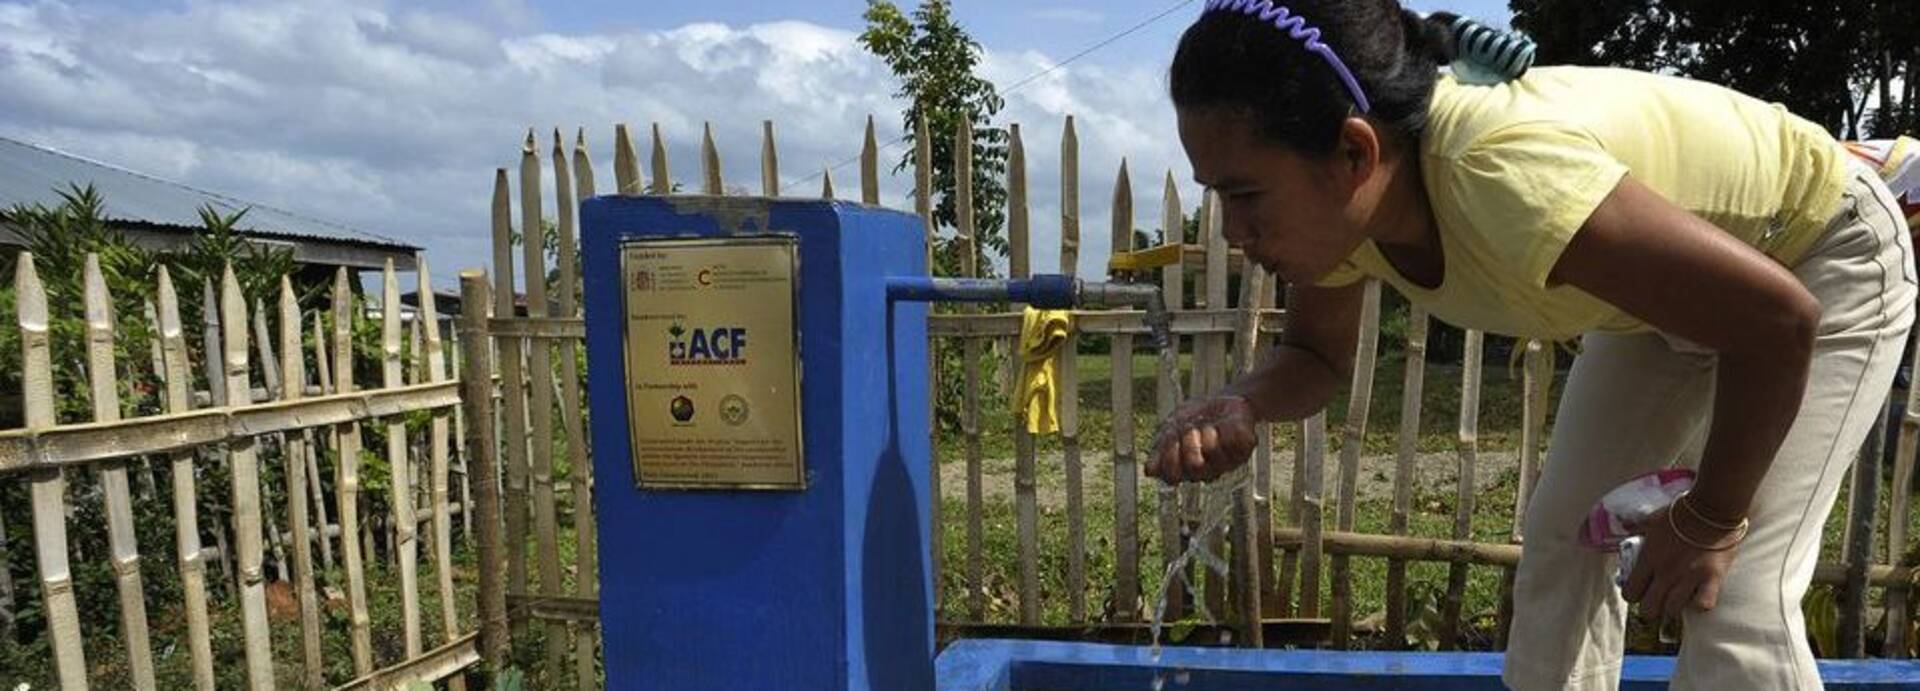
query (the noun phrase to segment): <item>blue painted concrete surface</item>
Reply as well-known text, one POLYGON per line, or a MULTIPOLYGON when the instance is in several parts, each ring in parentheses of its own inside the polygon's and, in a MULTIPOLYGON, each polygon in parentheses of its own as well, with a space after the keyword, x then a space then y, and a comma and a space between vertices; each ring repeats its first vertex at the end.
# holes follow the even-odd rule
MULTIPOLYGON (((1415 689, 1422 691, 1498 690, 1502 656, 1497 653, 1354 652, 1165 647, 1156 662, 1147 647, 1036 641, 968 640, 954 643, 936 661, 937 691, 1150 691, 1157 674, 1163 678, 1163 691, 1246 691, 1284 689, 1290 691, 1415 689)), ((1920 689, 1920 661, 1890 660, 1822 660, 1819 669, 1829 691, 1920 689)), ((1664 689, 1674 666, 1672 657, 1630 656, 1625 660, 1621 688, 1630 691, 1664 689)))

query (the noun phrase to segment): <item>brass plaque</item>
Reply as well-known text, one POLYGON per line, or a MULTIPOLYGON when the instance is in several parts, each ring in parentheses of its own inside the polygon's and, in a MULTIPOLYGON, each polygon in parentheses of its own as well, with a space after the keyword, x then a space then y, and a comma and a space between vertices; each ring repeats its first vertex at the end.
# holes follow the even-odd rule
POLYGON ((623 244, 621 260, 625 302, 626 387, 635 479, 641 489, 805 489, 800 398, 800 358, 796 347, 797 243, 791 236, 687 240, 634 240, 623 244))

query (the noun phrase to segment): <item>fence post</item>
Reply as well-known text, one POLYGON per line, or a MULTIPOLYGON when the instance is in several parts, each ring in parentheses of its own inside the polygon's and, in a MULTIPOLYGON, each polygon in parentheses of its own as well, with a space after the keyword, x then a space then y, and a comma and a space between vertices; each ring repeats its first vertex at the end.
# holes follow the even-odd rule
MULTIPOLYGON (((1079 438, 1079 401, 1078 350, 1079 338, 1076 326, 1070 326, 1067 337, 1055 359, 1059 377, 1062 460, 1065 474, 1068 529, 1067 585, 1069 596, 1069 620, 1078 624, 1087 620, 1085 516, 1083 468, 1079 438)), ((1070 114, 1064 122, 1061 147, 1060 228, 1060 272, 1070 276, 1077 275, 1079 224, 1078 146, 1073 119, 1070 114)))
MULTIPOLYGON (((1242 645, 1254 648, 1264 647, 1264 592, 1271 576, 1271 526, 1265 498, 1270 481, 1270 454, 1258 454, 1248 461, 1255 464, 1254 477, 1237 499, 1235 537, 1236 558, 1234 565, 1239 571, 1235 595, 1244 626, 1242 645)), ((1267 288, 1267 274, 1254 261, 1243 261, 1239 295, 1241 320, 1231 343, 1230 375, 1237 378, 1258 367, 1263 301, 1267 288)), ((1262 428, 1255 436, 1263 447, 1270 438, 1262 428)))
MULTIPOLYGON (((29 474, 37 563, 58 676, 63 690, 85 691, 88 681, 72 575, 69 569, 64 471, 58 467, 38 469, 29 474)), ((28 429, 41 429, 56 426, 50 351, 50 318, 45 291, 35 269, 32 253, 21 252, 15 268, 16 308, 22 348, 24 421, 28 429)))
POLYGON ((863 147, 860 154, 862 203, 872 205, 880 205, 878 173, 878 149, 873 116, 868 115, 865 128, 863 147))
MULTIPOLYGON (((1429 327, 1427 312, 1419 306, 1410 306, 1404 365, 1403 392, 1392 505, 1389 530, 1393 535, 1406 535, 1409 529, 1412 495, 1412 478, 1419 435, 1426 345, 1429 327)), ((1386 586, 1387 608, 1386 629, 1389 647, 1403 649, 1406 639, 1406 561, 1396 559, 1388 561, 1386 586)))
MULTIPOLYGON (((334 568, 331 541, 327 534, 327 527, 333 525, 329 520, 326 498, 319 461, 321 454, 321 435, 309 430, 309 453, 306 463, 316 517, 321 527, 317 534, 323 570, 330 571, 334 568)), ((326 339, 322 315, 317 309, 313 315, 312 330, 317 390, 324 395, 332 391, 331 367, 326 350, 326 339)), ((338 445, 338 431, 326 430, 336 449, 338 445)))
MULTIPOLYGON (((342 556, 347 573, 352 645, 356 676, 365 676, 373 670, 370 622, 368 613, 358 509, 360 430, 358 422, 350 421, 337 426, 336 456, 337 470, 336 487, 342 556)), ((353 377, 352 312, 351 292, 347 269, 341 266, 336 272, 332 296, 334 365, 331 372, 335 377, 334 392, 342 394, 355 390, 353 377)))
MULTIPOLYGON (((1181 247, 1181 259, 1162 268, 1160 277, 1166 309, 1175 314, 1186 309, 1184 221, 1181 203, 1171 170, 1167 170, 1163 183, 1161 227, 1165 242, 1181 247)), ((1180 507, 1182 498, 1175 487, 1160 482, 1157 488, 1158 511, 1163 569, 1172 565, 1185 548, 1180 507)), ((1172 351, 1176 363, 1171 372, 1161 369, 1156 379, 1157 419, 1167 420, 1182 401, 1178 398, 1179 378, 1178 363, 1183 337, 1177 333, 1172 333, 1165 347, 1172 351)), ((1192 579, 1182 579, 1180 584, 1165 583, 1165 620, 1172 621, 1184 618, 1192 579)), ((1166 576, 1170 581, 1175 575, 1169 571, 1166 576)))
MULTIPOLYGON (((400 572, 404 646, 408 658, 418 657, 424 648, 421 638, 417 567, 418 555, 416 505, 409 469, 411 465, 404 419, 398 415, 388 418, 386 428, 386 455, 390 470, 389 489, 395 541, 389 548, 397 552, 400 572)), ((399 286, 390 257, 383 268, 381 305, 382 385, 389 390, 404 386, 402 368, 399 286)))
MULTIPOLYGON (((1111 466, 1114 501, 1115 583, 1113 607, 1115 618, 1124 622, 1138 620, 1142 605, 1140 595, 1140 550, 1138 508, 1138 480, 1141 474, 1135 451, 1134 369, 1135 339, 1130 333, 1111 334, 1110 365, 1112 449, 1111 466)), ((1122 158, 1117 175, 1111 201, 1110 224, 1111 236, 1110 253, 1115 255, 1132 249, 1134 231, 1133 198, 1126 160, 1122 158)), ((1120 277, 1109 271, 1109 278, 1116 281, 1120 277)))
MULTIPOLYGON (((641 179, 637 157, 631 139, 628 127, 624 122, 615 125, 614 148, 615 193, 624 196, 635 196, 641 193, 641 179)), ((584 128, 579 133, 578 150, 584 150, 584 128)))
MULTIPOLYGON (((650 190, 652 194, 664 196, 670 194, 671 188, 666 150, 660 131, 659 124, 656 122, 651 124, 651 165, 653 177, 650 190)), ((512 304, 512 296, 509 292, 505 298, 510 308, 512 304)))
POLYGON ((703 188, 703 194, 716 196, 723 195, 724 191, 720 158, 713 138, 711 124, 704 122, 703 127, 702 158, 704 183, 703 188))
MULTIPOLYGON (((1340 459, 1340 491, 1335 530, 1351 533, 1355 528, 1356 489, 1372 391, 1379 329, 1380 282, 1369 278, 1365 284, 1349 409, 1343 424, 1343 446, 1340 459)), ((1335 649, 1346 649, 1351 631, 1352 617, 1350 557, 1345 554, 1335 554, 1331 559, 1332 644, 1335 649)))
MULTIPOLYGON (((238 557, 246 660, 250 688, 258 690, 274 689, 274 676, 268 626, 262 568, 262 528, 257 446, 256 438, 244 436, 228 442, 232 473, 231 480, 235 538, 235 552, 238 557)), ((224 362, 230 408, 243 408, 252 404, 248 374, 246 302, 229 263, 222 272, 222 322, 225 339, 224 362)))
POLYGON ((761 166, 763 195, 769 197, 778 197, 779 193, 778 159, 775 140, 773 120, 763 120, 763 136, 761 156, 761 166))
POLYGON ((501 531, 501 499, 498 480, 499 453, 494 425, 491 338, 488 319, 494 303, 484 273, 470 270, 461 273, 463 327, 460 344, 468 375, 462 380, 462 406, 469 421, 467 446, 473 455, 471 483, 474 489, 478 582, 479 654, 491 673, 497 673, 505 666, 510 642, 502 568, 505 543, 501 531))
MULTIPOLYGON (((1472 534, 1472 520, 1476 499, 1477 438, 1481 380, 1481 357, 1483 333, 1468 329, 1464 334, 1462 369, 1462 387, 1458 434, 1458 484, 1454 525, 1452 535, 1455 540, 1469 540, 1472 534)), ((1440 646, 1444 651, 1457 648, 1469 566, 1463 562, 1453 562, 1449 567, 1448 585, 1444 601, 1440 646)))
MULTIPOLYGON (((197 691, 213 691, 215 682, 213 667, 203 551, 197 514, 197 494, 192 450, 170 453, 173 508, 176 526, 176 549, 182 583, 192 674, 197 691)), ((166 409, 167 413, 184 413, 191 409, 192 382, 178 298, 167 267, 158 266, 158 330, 162 347, 166 409)))
MULTIPOLYGON (((967 478, 967 526, 968 554, 967 577, 970 616, 973 621, 984 621, 986 607, 986 590, 984 568, 984 547, 982 453, 979 414, 979 366, 981 355, 979 339, 966 335, 963 339, 963 405, 962 418, 967 478)), ((964 277, 978 277, 978 272, 972 191, 972 131, 970 121, 963 117, 958 124, 954 142, 957 230, 956 242, 961 253, 960 268, 964 277)))
MULTIPOLYGON (((531 477, 536 543, 540 565, 540 594, 555 597, 563 593, 557 537, 556 501, 553 474, 552 386, 551 339, 528 338, 525 345, 529 349, 527 378, 531 450, 531 477)), ((550 315, 545 266, 545 241, 540 161, 531 129, 520 158, 523 265, 528 317, 543 318, 550 315)), ((558 670, 562 662, 564 628, 557 622, 544 623, 547 682, 557 685, 558 670)), ((705 140, 708 194, 720 194, 719 160, 713 149, 710 125, 705 140)))
MULTIPOLYGON (((524 545, 527 538, 528 504, 526 500, 528 480, 525 383, 523 378, 522 341, 516 337, 503 337, 497 342, 506 433, 504 441, 505 484, 504 503, 506 536, 515 541, 515 548, 506 550, 502 557, 507 560, 508 589, 515 594, 526 594, 528 578, 524 545)), ((500 318, 515 317, 514 262, 511 254, 509 188, 506 169, 500 168, 496 172, 493 201, 495 285, 494 293, 499 301, 495 308, 500 318)), ((517 632, 523 626, 524 618, 515 616, 512 623, 517 632)), ((493 370, 472 368, 482 376, 493 370)), ((471 424, 478 425, 483 421, 473 420, 471 424)))
MULTIPOLYGON (((294 583, 300 607, 303 661, 303 683, 307 689, 316 690, 324 688, 322 650, 318 597, 315 588, 308 506, 307 456, 312 451, 305 435, 288 435, 284 455, 293 557, 294 583)), ((285 402, 303 399, 306 370, 301 345, 301 325, 298 307, 289 277, 281 275, 278 305, 281 382, 280 398, 285 402)))
MULTIPOLYGON (((1009 391, 1009 400, 1016 403, 1012 429, 1015 452, 1015 480, 1020 608, 1020 622, 1024 625, 1038 625, 1040 616, 1040 596, 1038 566, 1038 519, 1035 439, 1028 427, 1025 417, 1026 406, 1017 390, 1009 391)), ((1009 276, 1017 280, 1030 276, 1029 225, 1024 147, 1018 123, 1010 125, 1009 154, 1007 164, 1007 225, 1009 245, 1009 276)), ((1020 338, 1017 334, 1009 340, 1006 356, 1009 367, 1017 373, 1022 361, 1020 338)))
MULTIPOLYGON (((930 134, 924 114, 915 121, 914 140, 914 210, 922 219, 926 249, 926 270, 929 276, 938 275, 935 251, 937 247, 936 225, 931 212, 931 181, 932 167, 930 134)), ((932 467, 929 476, 933 508, 931 512, 931 562, 936 584, 940 582, 940 575, 945 572, 944 501, 941 467, 935 453, 930 460, 932 467)), ((928 418, 932 427, 927 434, 936 438, 939 422, 937 406, 941 384, 939 364, 942 360, 940 338, 928 335, 929 368, 928 399, 928 418)), ((935 620, 944 610, 944 589, 936 585, 934 592, 935 620)))
MULTIPOLYGON (((582 598, 597 598, 597 537, 593 505, 593 472, 585 436, 580 382, 579 343, 563 339, 561 413, 570 462, 576 548, 575 592, 582 598)), ((571 175, 560 147, 557 130, 554 160, 559 221, 558 238, 559 309, 564 317, 579 318, 578 295, 581 288, 578 275, 576 212, 579 201, 593 196, 590 158, 584 145, 577 147, 571 175)), ((595 676, 596 634, 591 623, 580 623, 577 628, 568 626, 574 636, 576 675, 579 689, 588 689, 595 676)))
MULTIPOLYGON (((140 565, 127 472, 128 458, 100 462, 101 483, 107 512, 110 559, 119 598, 121 625, 134 689, 145 690, 155 689, 155 679, 140 565)), ((115 364, 113 318, 109 294, 97 254, 90 253, 85 256, 83 273, 87 342, 87 357, 94 421, 103 423, 120 420, 118 381, 115 364)))

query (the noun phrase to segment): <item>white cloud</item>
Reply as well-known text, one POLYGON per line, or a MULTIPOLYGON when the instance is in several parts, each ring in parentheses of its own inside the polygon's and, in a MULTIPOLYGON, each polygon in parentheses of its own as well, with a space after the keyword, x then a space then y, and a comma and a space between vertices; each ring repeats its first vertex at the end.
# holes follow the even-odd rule
MULTIPOLYGON (((500 1, 467 15, 383 0, 194 2, 172 9, 117 9, 44 1, 0 6, 0 122, 3 134, 425 245, 443 284, 459 269, 490 261, 487 215, 493 168, 504 167, 517 176, 520 146, 529 125, 536 127, 543 157, 560 125, 571 151, 574 127, 585 124, 602 192, 612 188, 612 124, 632 123, 643 156, 648 123, 657 123, 668 140, 674 178, 691 184, 699 178, 697 148, 703 122, 712 122, 730 188, 758 190, 761 120, 775 120, 787 194, 815 196, 821 167, 846 161, 858 152, 865 117, 874 115, 884 144, 901 138, 894 79, 885 66, 863 52, 850 32, 798 21, 740 26, 702 23, 661 31, 564 34, 525 31, 529 16, 520 2, 500 1)), ((1029 160, 1036 269, 1057 267, 1059 135, 1064 115, 1074 114, 1081 144, 1082 270, 1096 273, 1105 264, 1113 173, 1124 155, 1134 176, 1136 226, 1158 226, 1160 180, 1172 168, 1190 207, 1196 198, 1176 139, 1160 66, 1146 69, 1069 65, 1009 94, 1000 122, 1022 122, 1029 160)), ((982 69, 997 84, 1009 85, 1052 64, 1055 57, 1029 52, 989 52, 982 69)), ((885 178, 882 197, 895 208, 909 208, 910 173, 885 178)), ((858 195, 858 168, 849 165, 833 174, 841 196, 858 195)), ((903 146, 882 153, 882 172, 890 170, 903 146)))

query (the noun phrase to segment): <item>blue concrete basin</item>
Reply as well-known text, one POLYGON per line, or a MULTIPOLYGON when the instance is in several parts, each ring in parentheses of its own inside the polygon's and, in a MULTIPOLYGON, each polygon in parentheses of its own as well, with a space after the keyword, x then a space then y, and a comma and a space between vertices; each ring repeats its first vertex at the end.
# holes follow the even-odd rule
MULTIPOLYGON (((1035 641, 967 640, 951 644, 935 661, 938 691, 1151 691, 1156 674, 1164 677, 1163 691, 1249 691, 1284 688, 1290 691, 1416 689, 1437 691, 1498 690, 1502 655, 1497 653, 1340 652, 1309 650, 1262 650, 1166 647, 1156 662, 1147 647, 1035 641)), ((1920 689, 1920 661, 1888 660, 1822 660, 1819 668, 1828 690, 1861 690, 1920 689)), ((1622 690, 1663 690, 1674 665, 1671 657, 1631 656, 1624 663, 1622 690)))

